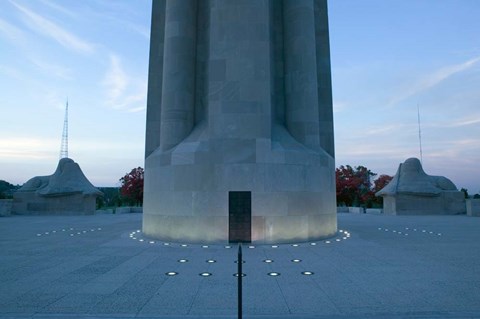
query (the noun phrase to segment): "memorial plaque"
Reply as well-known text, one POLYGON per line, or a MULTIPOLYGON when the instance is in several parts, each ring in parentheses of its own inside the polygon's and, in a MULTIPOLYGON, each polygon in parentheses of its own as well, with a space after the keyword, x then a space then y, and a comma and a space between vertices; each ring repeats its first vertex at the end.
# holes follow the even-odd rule
POLYGON ((247 191, 233 191, 229 193, 229 242, 244 242, 248 243, 251 242, 251 192, 247 191))

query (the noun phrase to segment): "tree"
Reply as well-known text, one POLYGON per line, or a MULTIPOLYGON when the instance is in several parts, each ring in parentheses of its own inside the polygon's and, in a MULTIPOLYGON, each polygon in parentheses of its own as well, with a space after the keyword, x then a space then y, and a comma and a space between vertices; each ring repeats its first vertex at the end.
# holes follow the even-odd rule
POLYGON ((461 189, 460 191, 464 193, 465 200, 466 199, 470 198, 469 197, 468 190, 465 188, 461 188, 461 189))
POLYGON ((122 197, 120 193, 120 188, 118 187, 98 187, 98 189, 105 195, 97 197, 97 209, 116 207, 118 207, 122 206, 122 197))
POLYGON ((124 177, 120 178, 121 185, 120 192, 121 196, 131 205, 142 206, 143 202, 144 173, 144 169, 140 167, 132 169, 130 173, 127 173, 124 177))
POLYGON ((0 199, 8 199, 13 197, 13 193, 20 188, 20 186, 11 184, 9 182, 2 180, 0 180, 0 199))
MULTIPOLYGON (((390 182, 393 178, 393 176, 382 174, 374 181, 373 192, 374 193, 376 193, 381 190, 390 183, 390 182)), ((378 197, 374 196, 372 199, 372 205, 375 205, 381 207, 383 206, 383 197, 378 197)))
POLYGON ((375 193, 381 190, 386 186, 390 183, 389 182, 393 179, 393 176, 382 174, 374 181, 374 191, 375 193))
POLYGON ((384 188, 393 178, 392 176, 381 174, 372 184, 372 178, 377 175, 364 166, 358 166, 353 168, 349 165, 343 166, 343 165, 336 169, 336 189, 337 201, 338 205, 372 207, 382 207, 383 203, 383 197, 375 197, 375 193, 384 188))
POLYGON ((371 177, 375 176, 376 174, 372 172, 367 168, 363 166, 358 166, 353 168, 349 165, 343 166, 343 165, 336 169, 336 187, 337 203, 346 205, 347 206, 358 206, 364 204, 375 196, 371 188, 371 177))

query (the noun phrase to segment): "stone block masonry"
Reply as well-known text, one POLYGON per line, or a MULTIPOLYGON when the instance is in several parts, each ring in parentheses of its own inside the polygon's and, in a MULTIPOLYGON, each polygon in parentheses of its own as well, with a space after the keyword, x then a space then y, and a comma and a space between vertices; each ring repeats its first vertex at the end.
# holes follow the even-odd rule
POLYGON ((143 232, 152 237, 172 241, 205 242, 228 242, 230 229, 247 229, 251 235, 244 240, 259 243, 306 241, 335 235, 337 229, 334 168, 333 119, 327 7, 325 0, 223 0, 197 1, 153 0, 147 109, 143 232), (241 219, 229 210, 229 192, 251 192, 251 210, 244 212, 251 218, 241 219), (246 221, 244 226, 233 224, 242 220, 246 221))

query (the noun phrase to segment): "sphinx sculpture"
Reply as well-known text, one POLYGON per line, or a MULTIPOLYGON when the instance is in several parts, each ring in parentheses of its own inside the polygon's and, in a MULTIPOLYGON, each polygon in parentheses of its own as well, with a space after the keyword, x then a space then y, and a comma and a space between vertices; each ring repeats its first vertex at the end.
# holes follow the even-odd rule
POLYGON ((90 183, 83 173, 78 164, 69 158, 62 158, 59 162, 56 170, 53 175, 45 176, 39 176, 29 179, 14 195, 12 213, 23 215, 63 215, 94 214, 96 206, 96 197, 104 195, 90 183))
POLYGON ((452 181, 443 176, 433 176, 425 174, 420 161, 416 158, 409 158, 404 163, 400 164, 395 176, 383 189, 376 193, 376 196, 382 196, 384 201, 384 213, 390 215, 428 215, 463 214, 466 210, 464 194, 458 190, 452 181))

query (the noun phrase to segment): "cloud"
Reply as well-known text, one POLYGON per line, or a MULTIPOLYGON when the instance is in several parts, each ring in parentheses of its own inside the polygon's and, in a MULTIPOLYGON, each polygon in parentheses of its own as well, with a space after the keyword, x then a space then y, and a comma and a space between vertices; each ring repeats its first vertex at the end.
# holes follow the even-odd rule
POLYGON ((389 125, 379 126, 367 129, 363 132, 359 133, 358 138, 363 138, 371 136, 378 136, 389 135, 393 133, 391 132, 399 131, 404 129, 409 125, 399 124, 391 124, 393 125, 389 125))
POLYGON ((426 76, 422 79, 418 81, 411 86, 406 90, 395 96, 390 99, 389 105, 394 105, 413 96, 423 92, 439 84, 452 76, 456 74, 467 70, 473 67, 480 61, 480 57, 476 57, 462 63, 445 67, 438 70, 426 76))
POLYGON ((141 112, 146 110, 146 106, 138 106, 140 107, 132 108, 127 112, 132 113, 141 112))
MULTIPOLYGON (((115 28, 121 28, 128 32, 134 32, 141 35, 143 37, 148 40, 150 37, 150 28, 149 24, 145 25, 145 18, 149 15, 145 15, 146 10, 136 10, 144 5, 145 3, 139 5, 138 2, 104 1, 97 1, 95 10, 91 10, 88 15, 95 16, 105 21, 111 22, 115 28)), ((146 4, 145 9, 150 8, 146 4)))
POLYGON ((35 31, 58 42, 58 43, 66 48, 80 53, 89 54, 94 53, 94 46, 90 43, 81 39, 77 36, 67 31, 51 21, 28 9, 12 1, 10 1, 18 10, 22 12, 24 16, 28 19, 27 22, 30 28, 35 31))
POLYGON ((480 124, 480 114, 472 114, 462 118, 457 119, 449 118, 447 121, 430 124, 426 125, 427 127, 440 128, 442 129, 447 128, 456 128, 480 124))
POLYGON ((68 15, 69 17, 76 18, 77 16, 77 14, 76 14, 70 10, 69 10, 64 7, 50 1, 46 0, 40 0, 42 3, 51 8, 65 15, 68 15))
POLYGON ((26 138, 0 138, 0 159, 17 159, 23 161, 30 159, 36 159, 34 160, 52 158, 58 155, 57 152, 60 146, 60 141, 56 141, 52 139, 26 138))
POLYGON ((114 108, 120 108, 120 105, 118 105, 118 101, 123 94, 128 84, 128 78, 121 64, 120 58, 116 55, 112 54, 110 56, 110 66, 106 74, 102 83, 107 89, 108 104, 114 108))
POLYGON ((361 145, 357 144, 349 143, 348 147, 344 147, 348 145, 343 145, 344 148, 342 149, 341 156, 345 158, 377 158, 385 160, 387 158, 395 158, 405 156, 405 154, 412 154, 415 146, 409 145, 401 146, 397 146, 393 145, 388 147, 384 147, 380 146, 376 141, 372 143, 362 143, 361 145))
POLYGON ((0 18, 0 34, 2 34, 8 39, 15 43, 19 42, 24 43, 25 41, 25 36, 24 32, 15 26, 0 18))
POLYGON ((66 80, 71 80, 72 78, 72 70, 69 68, 62 66, 58 64, 49 63, 41 60, 37 58, 31 57, 30 60, 35 66, 43 72, 49 75, 52 75, 59 78, 66 80))
POLYGON ((468 116, 470 117, 462 119, 459 120, 446 125, 444 126, 451 127, 459 127, 472 125, 476 124, 480 124, 480 116, 478 116, 475 118, 471 117, 473 116, 468 116))
POLYGON ((8 76, 17 80, 23 81, 25 80, 25 76, 24 76, 16 69, 6 65, 0 65, 0 73, 2 73, 8 76))
POLYGON ((150 29, 143 26, 127 20, 124 18, 118 18, 111 16, 103 16, 106 18, 111 20, 112 22, 117 24, 128 31, 132 31, 137 33, 143 37, 148 40, 150 39, 150 29))
POLYGON ((131 23, 126 24, 129 25, 131 29, 132 29, 137 32, 141 35, 146 39, 149 40, 150 38, 150 29, 146 28, 142 26, 131 23))
MULTIPOLYGON (((423 152, 425 158, 429 161, 437 161, 436 166, 440 165, 444 165, 449 169, 453 169, 449 166, 451 162, 455 163, 455 166, 460 166, 466 165, 466 166, 470 172, 475 171, 479 160, 478 150, 480 147, 480 140, 476 139, 461 139, 463 140, 446 141, 442 141, 442 143, 438 145, 432 145, 423 152)), ((461 168, 460 167, 456 167, 455 169, 461 168)))
POLYGON ((127 74, 124 69, 120 58, 114 54, 110 54, 110 66, 105 75, 102 84, 106 89, 107 101, 108 106, 116 110, 123 110, 129 112, 137 112, 145 110, 145 103, 147 87, 147 84, 145 80, 139 80, 127 74))
POLYGON ((44 97, 45 103, 45 104, 58 110, 64 111, 66 106, 67 98, 68 97, 62 96, 55 90, 51 90, 47 92, 46 92, 44 97))
POLYGON ((333 103, 333 111, 334 113, 338 113, 343 111, 347 108, 348 104, 347 102, 334 100, 333 103))

